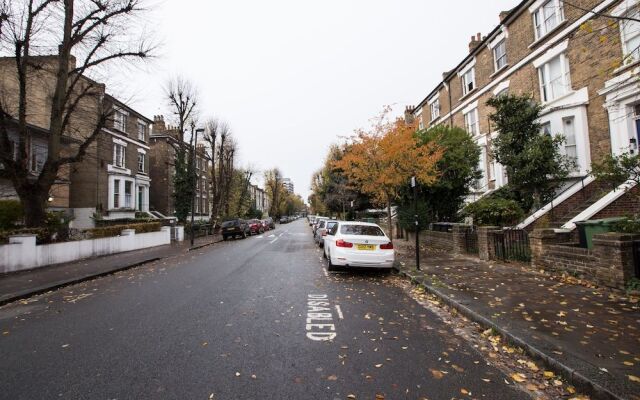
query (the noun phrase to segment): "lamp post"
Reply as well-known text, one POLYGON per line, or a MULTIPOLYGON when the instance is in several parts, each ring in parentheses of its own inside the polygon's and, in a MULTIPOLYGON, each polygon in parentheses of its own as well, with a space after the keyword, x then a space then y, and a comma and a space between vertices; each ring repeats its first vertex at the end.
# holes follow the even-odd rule
POLYGON ((411 180, 411 186, 413 189, 414 216, 415 230, 415 244, 416 252, 415 250, 416 264, 416 270, 420 270, 420 260, 419 237, 419 223, 417 203, 417 190, 416 177, 412 175, 411 180))
POLYGON ((195 130, 195 135, 192 139, 192 145, 191 152, 192 152, 190 169, 192 174, 191 178, 192 180, 192 190, 191 213, 191 218, 190 241, 190 246, 193 247, 195 238, 194 227, 195 201, 196 191, 198 179, 195 169, 196 157, 197 157, 196 150, 196 145, 197 141, 198 133, 202 132, 203 134, 204 129, 200 128, 195 130))

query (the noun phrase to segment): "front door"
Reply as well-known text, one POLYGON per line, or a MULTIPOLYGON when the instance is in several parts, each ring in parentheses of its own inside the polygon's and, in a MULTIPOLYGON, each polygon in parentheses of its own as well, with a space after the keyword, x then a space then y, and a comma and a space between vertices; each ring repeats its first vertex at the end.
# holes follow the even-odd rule
POLYGON ((138 191, 137 195, 138 199, 137 203, 138 205, 138 210, 141 211, 143 210, 144 191, 144 189, 142 186, 138 186, 138 191))

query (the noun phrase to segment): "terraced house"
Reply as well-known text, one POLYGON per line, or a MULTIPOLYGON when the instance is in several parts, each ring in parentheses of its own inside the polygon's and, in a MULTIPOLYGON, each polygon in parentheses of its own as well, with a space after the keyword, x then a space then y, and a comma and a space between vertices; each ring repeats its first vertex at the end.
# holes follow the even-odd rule
POLYGON ((411 112, 422 127, 446 124, 465 128, 481 148, 480 168, 484 175, 477 184, 470 202, 489 193, 509 182, 505 170, 490 157, 491 140, 497 135, 488 117, 492 110, 486 103, 489 98, 503 93, 530 94, 544 106, 540 121, 546 134, 565 136, 562 152, 576 161, 575 169, 552 203, 546 205, 520 224, 521 228, 533 229, 542 216, 552 216, 553 225, 574 228, 574 221, 618 215, 627 212, 640 211, 627 190, 638 190, 628 185, 612 190, 603 187, 589 175, 591 163, 610 153, 637 152, 640 139, 640 23, 632 21, 640 16, 637 0, 570 0, 525 0, 511 10, 500 13, 498 25, 489 34, 472 36, 466 53, 454 68, 444 73, 442 79, 411 112))
MULTIPOLYGON (((149 209, 149 192, 150 182, 147 156, 150 120, 107 93, 105 85, 81 75, 78 91, 90 91, 91 95, 82 98, 70 118, 62 140, 63 154, 74 151, 91 133, 96 125, 97 117, 103 113, 108 116, 106 124, 88 147, 83 161, 61 167, 58 178, 49 193, 49 209, 65 211, 72 219, 71 226, 75 228, 92 228, 96 218, 109 219, 134 218, 137 211, 147 213, 149 209)), ((30 59, 37 68, 29 75, 27 107, 28 113, 29 144, 27 148, 30 171, 34 179, 40 172, 48 156, 48 141, 52 96, 55 80, 57 58, 43 56, 30 59)), ((0 94, 7 110, 17 110, 18 82, 14 58, 4 57, 0 59, 0 94)), ((18 199, 10 180, 0 178, 0 199, 18 199)), ((19 137, 17 131, 9 129, 9 137, 12 147, 16 150, 19 137)), ((75 69, 75 59, 72 60, 72 69, 75 69)))

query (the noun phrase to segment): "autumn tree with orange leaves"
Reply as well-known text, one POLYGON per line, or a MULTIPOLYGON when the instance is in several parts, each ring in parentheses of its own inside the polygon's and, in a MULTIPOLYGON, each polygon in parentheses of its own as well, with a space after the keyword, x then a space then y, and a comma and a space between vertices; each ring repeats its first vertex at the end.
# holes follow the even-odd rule
POLYGON ((371 196, 374 202, 386 205, 388 216, 388 235, 392 238, 391 203, 397 199, 401 188, 409 184, 409 180, 413 175, 423 185, 433 184, 438 178, 436 164, 442 155, 442 149, 433 143, 421 145, 415 134, 418 126, 414 123, 407 123, 403 118, 389 119, 390 108, 386 107, 383 111, 374 121, 372 127, 368 130, 357 130, 348 143, 343 158, 335 162, 335 167, 341 169, 357 188, 371 196))

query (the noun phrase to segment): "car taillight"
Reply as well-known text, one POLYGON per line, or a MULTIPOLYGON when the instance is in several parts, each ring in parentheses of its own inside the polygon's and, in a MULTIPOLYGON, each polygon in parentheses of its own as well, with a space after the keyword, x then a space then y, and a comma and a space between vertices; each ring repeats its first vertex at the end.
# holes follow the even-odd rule
POLYGON ((353 247, 353 243, 347 242, 341 239, 340 239, 336 241, 336 246, 338 247, 351 248, 353 247))
POLYGON ((393 249, 393 245, 390 241, 389 243, 383 244, 380 245, 380 249, 387 250, 393 249))

